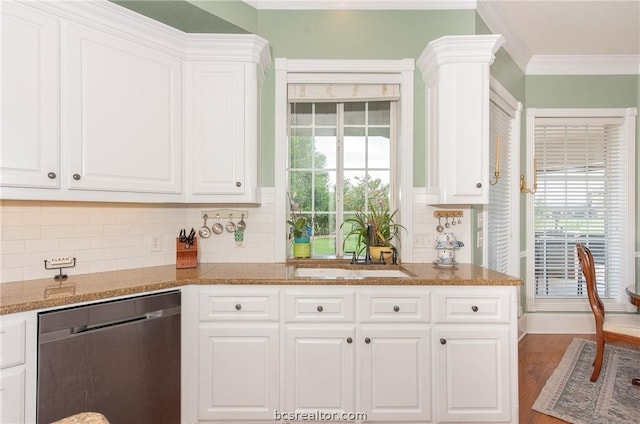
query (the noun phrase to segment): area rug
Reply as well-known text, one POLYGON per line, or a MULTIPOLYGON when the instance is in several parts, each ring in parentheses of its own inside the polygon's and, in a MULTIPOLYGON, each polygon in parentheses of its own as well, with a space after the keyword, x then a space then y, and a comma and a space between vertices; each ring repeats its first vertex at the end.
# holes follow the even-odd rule
POLYGON ((536 411, 556 417, 574 424, 627 424, 640 422, 640 386, 631 385, 631 378, 640 376, 640 351, 606 345, 602 369, 598 380, 593 384, 589 379, 593 370, 592 364, 595 357, 596 347, 594 342, 578 338, 575 338, 566 351, 560 363, 546 383, 532 407, 536 411))

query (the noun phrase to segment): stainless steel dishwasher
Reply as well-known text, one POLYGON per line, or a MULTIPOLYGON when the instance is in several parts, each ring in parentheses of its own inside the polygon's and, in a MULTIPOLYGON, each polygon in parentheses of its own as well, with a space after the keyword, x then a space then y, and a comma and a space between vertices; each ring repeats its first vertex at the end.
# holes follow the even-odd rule
POLYGON ((179 291, 172 291, 40 313, 38 320, 38 359, 37 422, 44 424, 81 412, 91 411, 102 413, 113 424, 175 424, 180 422, 180 317, 181 299, 179 291))

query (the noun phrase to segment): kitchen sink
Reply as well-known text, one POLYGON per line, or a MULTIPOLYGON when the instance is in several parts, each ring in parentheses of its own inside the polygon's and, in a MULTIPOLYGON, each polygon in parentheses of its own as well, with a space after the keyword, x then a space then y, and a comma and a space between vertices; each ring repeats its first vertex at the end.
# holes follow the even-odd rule
POLYGON ((295 277, 304 278, 329 279, 334 279, 338 278, 349 279, 378 278, 396 278, 411 277, 411 275, 399 269, 361 269, 343 268, 327 267, 315 268, 312 267, 308 268, 296 268, 295 273, 295 277))

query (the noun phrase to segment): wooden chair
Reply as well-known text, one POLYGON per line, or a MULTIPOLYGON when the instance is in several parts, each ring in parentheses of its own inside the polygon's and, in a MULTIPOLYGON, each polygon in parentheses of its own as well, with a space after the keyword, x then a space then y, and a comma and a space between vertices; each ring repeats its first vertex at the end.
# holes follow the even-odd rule
POLYGON ((605 315, 604 305, 597 292, 594 261, 590 250, 579 242, 576 247, 581 267, 586 283, 587 291, 589 302, 595 318, 596 334, 597 339, 596 344, 597 350, 594 362, 594 369, 589 381, 596 382, 599 376, 603 362, 605 342, 612 342, 617 341, 640 345, 640 315, 636 314, 615 314, 605 315))

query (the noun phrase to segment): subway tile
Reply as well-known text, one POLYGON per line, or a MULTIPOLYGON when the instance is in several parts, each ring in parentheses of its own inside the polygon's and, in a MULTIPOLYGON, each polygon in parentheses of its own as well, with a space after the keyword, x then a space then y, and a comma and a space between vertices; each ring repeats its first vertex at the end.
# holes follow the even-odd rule
POLYGON ((73 235, 75 238, 96 237, 100 237, 105 234, 104 230, 104 226, 101 224, 87 224, 83 225, 73 225, 73 235))
POLYGON ((73 225, 55 225, 53 226, 41 226, 41 239, 60 239, 66 237, 73 236, 73 225))
POLYGON ((41 239, 37 240, 25 240, 25 253, 33 252, 37 252, 58 251, 60 243, 58 239, 41 239))
POLYGON ((0 251, 7 254, 24 253, 24 240, 2 240, 0 243, 0 251))
POLYGON ((0 233, 0 239, 5 240, 36 240, 40 239, 41 235, 41 228, 38 226, 17 226, 15 227, 2 227, 2 231, 0 233))

